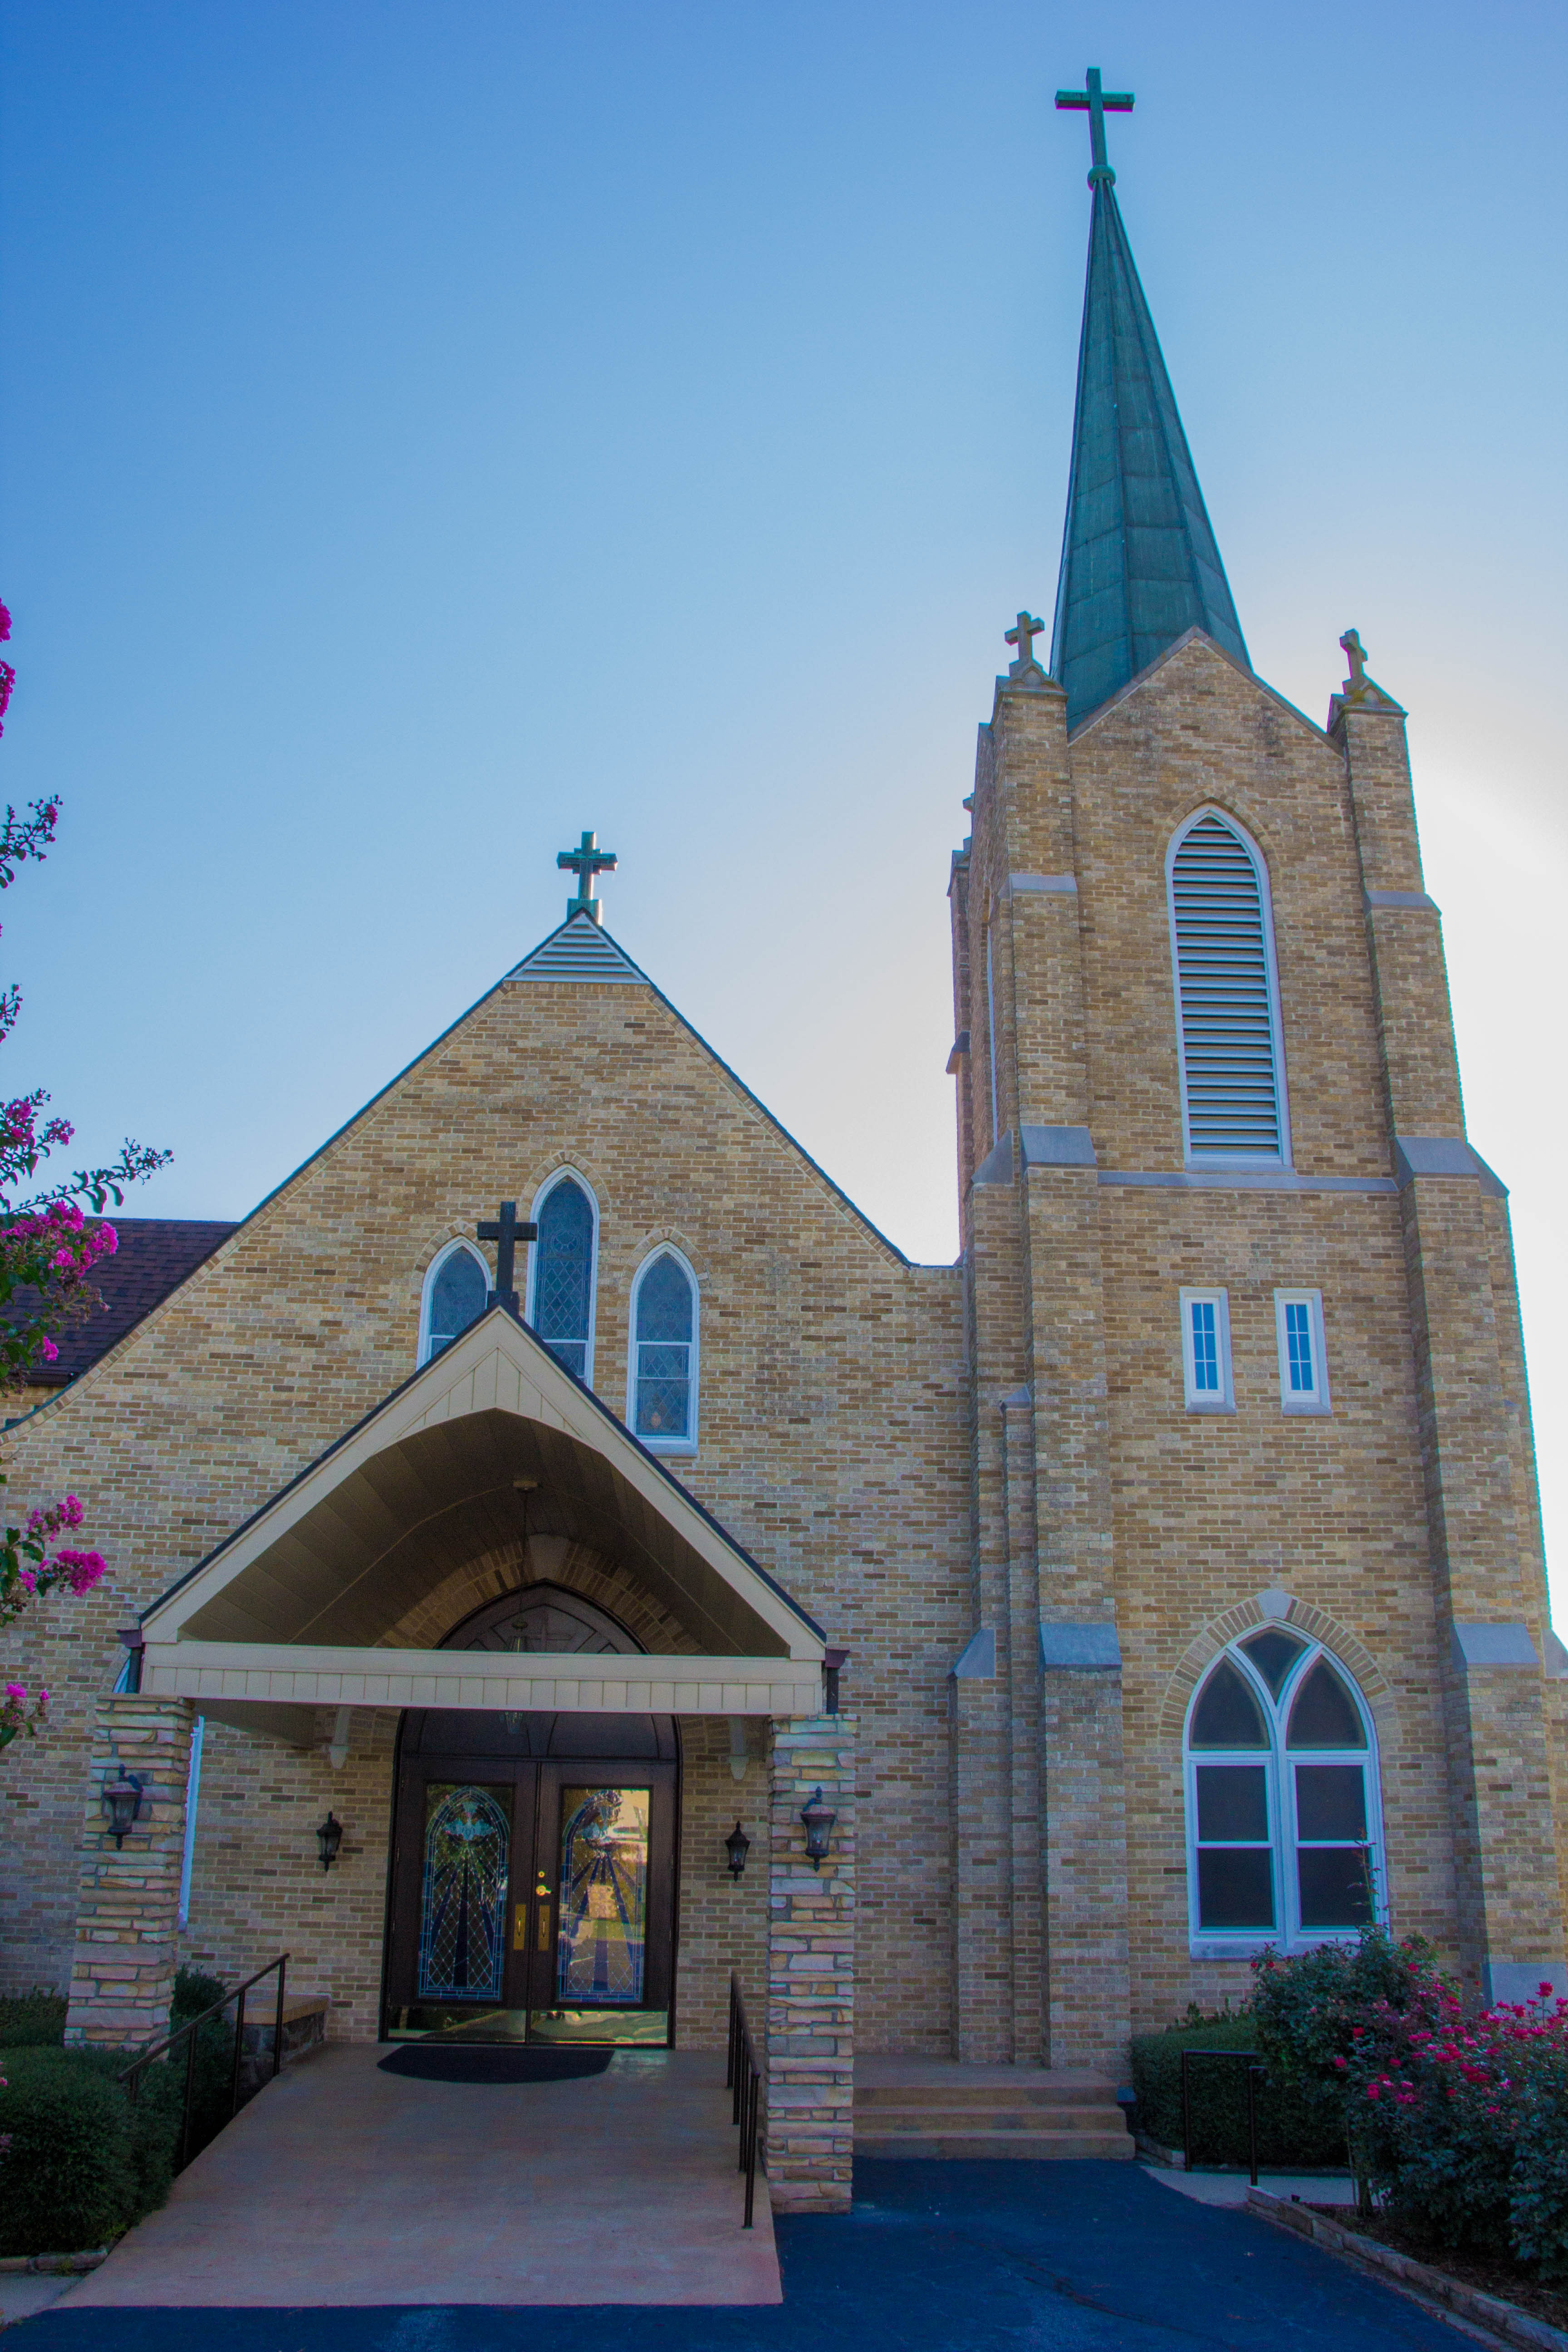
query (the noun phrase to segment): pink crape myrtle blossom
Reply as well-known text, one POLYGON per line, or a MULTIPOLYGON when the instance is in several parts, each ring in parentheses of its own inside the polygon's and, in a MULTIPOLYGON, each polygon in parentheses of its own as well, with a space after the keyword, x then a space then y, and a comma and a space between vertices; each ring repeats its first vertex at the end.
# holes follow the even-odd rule
MULTIPOLYGON (((154 1172, 170 1156, 127 1139, 114 1165, 77 1171, 42 1192, 31 1191, 42 1161, 74 1139, 70 1122, 47 1111, 48 1095, 39 1088, 0 1102, 0 1388, 25 1390, 40 1366, 59 1361, 58 1332, 103 1306, 91 1279, 94 1269, 118 1250, 117 1231, 102 1216, 108 1202, 121 1203, 127 1186, 154 1172)), ((0 1528, 0 1627, 60 1591, 83 1600, 102 1584, 108 1566, 101 1552, 58 1543, 82 1526, 85 1514, 77 1496, 34 1507, 24 1525, 0 1528)), ((21 812, 7 804, 0 820, 0 893, 9 887, 22 865, 45 859, 55 840, 61 805, 52 795, 21 812)), ((47 1693, 30 1702, 24 1683, 7 1684, 0 1720, 0 1749, 23 1732, 35 1737, 47 1712, 47 1693)), ((9 1036, 22 1009, 19 990, 0 984, 0 1045, 9 1036)), ((0 660, 0 722, 9 704, 16 677, 11 664, 0 660)), ((11 615, 0 602, 0 643, 11 637, 11 615)))
POLYGON ((5 1685, 4 1699, 0 1701, 0 1751, 24 1732, 29 1738, 36 1738, 39 1729, 47 1722, 49 1695, 47 1689, 41 1688, 30 1705, 27 1685, 18 1682, 9 1682, 5 1685))

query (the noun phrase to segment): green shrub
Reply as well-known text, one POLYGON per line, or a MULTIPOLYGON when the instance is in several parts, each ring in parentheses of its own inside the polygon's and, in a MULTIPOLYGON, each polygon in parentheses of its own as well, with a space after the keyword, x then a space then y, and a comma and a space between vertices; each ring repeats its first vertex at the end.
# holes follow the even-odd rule
MULTIPOLYGON (((1166 2147, 1182 2147, 1181 2053, 1184 2049, 1258 2050, 1257 2021, 1247 2011, 1204 2016, 1190 2010, 1187 2020, 1162 2032, 1135 2038, 1131 2047, 1137 2127, 1166 2147)), ((1247 2158, 1246 2066, 1238 2061, 1194 2063, 1189 2069, 1193 2161, 1197 2164, 1246 2165, 1247 2158)), ((1257 2108, 1259 2159, 1269 2166, 1330 2166, 1344 2164, 1344 2130, 1314 2113, 1298 2092, 1268 2080, 1258 2087, 1257 2108)))
POLYGON ((220 1979, 188 1967, 182 1967, 176 1974, 171 2013, 171 2032, 223 2000, 227 1989, 220 1979))
POLYGON ((0 2254, 27 2255, 44 2252, 74 2252, 105 2243, 126 2227, 137 2203, 130 2111, 124 2095, 103 2069, 75 2051, 36 2048, 9 2051, 4 2069, 6 2087, 0 2091, 0 2135, 8 2142, 0 2157, 0 2254))
POLYGON ((38 1987, 26 1994, 0 1998, 0 2050, 62 2042, 67 2010, 66 1998, 38 1987))

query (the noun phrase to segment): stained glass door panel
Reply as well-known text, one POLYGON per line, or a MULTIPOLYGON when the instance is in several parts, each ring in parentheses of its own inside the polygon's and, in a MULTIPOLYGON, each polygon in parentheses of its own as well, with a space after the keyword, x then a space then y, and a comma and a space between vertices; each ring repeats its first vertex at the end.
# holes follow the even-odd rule
POLYGON ((563 1789, 560 1901, 555 1992, 560 2005, 612 2004, 637 2007, 643 2001, 647 1953, 650 1793, 647 1788, 569 1786, 563 1789))
POLYGON ((510 1856, 510 1789, 430 1780, 426 1787, 426 1818, 421 1874, 417 1993, 420 2001, 500 2001, 503 1993, 510 1856))

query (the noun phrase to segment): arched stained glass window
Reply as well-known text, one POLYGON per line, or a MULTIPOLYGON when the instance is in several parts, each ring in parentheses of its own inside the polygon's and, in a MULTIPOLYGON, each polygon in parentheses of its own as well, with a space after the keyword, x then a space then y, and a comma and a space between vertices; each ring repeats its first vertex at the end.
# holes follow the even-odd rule
POLYGON ((568 1174, 555 1181, 535 1208, 538 1236, 532 1251, 531 1322, 538 1335, 569 1370, 584 1381, 590 1379, 594 1294, 595 1212, 582 1182, 568 1174))
POLYGON ((1189 1712, 1186 1762, 1191 1930, 1194 1949, 1210 1956, 1255 1949, 1266 1942, 1296 1950, 1355 1930, 1385 1915, 1378 1892, 1384 1882, 1377 1773, 1370 1718, 1349 1675, 1317 1644, 1283 1627, 1270 1625, 1235 1643, 1212 1667, 1189 1712))
POLYGON ((436 1261, 426 1279, 424 1326, 420 1360, 425 1362, 446 1348, 485 1311, 489 1278, 482 1261, 465 1244, 456 1243, 436 1261))
POLYGON ((1168 869, 1185 1148, 1194 1156, 1213 1160, 1289 1160, 1289 1139, 1270 908, 1263 861, 1237 825, 1210 808, 1191 820, 1173 843, 1168 869))
POLYGON ((639 1273, 634 1291, 630 1417, 635 1434, 652 1446, 689 1446, 696 1437, 697 1359, 697 1286, 689 1267, 668 1247, 652 1257, 639 1273))

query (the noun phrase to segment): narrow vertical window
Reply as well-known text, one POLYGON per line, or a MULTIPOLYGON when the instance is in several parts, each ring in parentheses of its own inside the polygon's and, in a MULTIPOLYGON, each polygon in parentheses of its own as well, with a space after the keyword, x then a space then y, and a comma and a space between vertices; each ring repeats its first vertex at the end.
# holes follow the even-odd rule
POLYGON ((562 1364, 582 1381, 591 1379, 595 1214, 586 1191, 576 1179, 567 1174, 555 1181, 535 1207, 538 1237, 532 1251, 530 1322, 562 1364))
POLYGON ((1289 1149, 1271 915, 1263 860, 1238 827, 1212 809, 1201 812, 1177 836, 1167 861, 1185 1151, 1199 1160, 1289 1162, 1289 1149))
POLYGON ((444 1349, 484 1312, 489 1288, 489 1272, 475 1252, 461 1243, 454 1244, 434 1262, 426 1279, 419 1361, 426 1362, 444 1349))
POLYGON ((1275 1297, 1282 1410, 1288 1413, 1322 1413, 1330 1410, 1325 1355, 1321 1294, 1317 1291, 1276 1291, 1275 1297))
POLYGON ((1185 1400, 1188 1411, 1228 1412, 1234 1410, 1231 1371, 1227 1294, 1225 1290, 1203 1291, 1184 1288, 1180 1293, 1185 1400))
POLYGON ((636 1281, 633 1302, 630 1420, 635 1433, 653 1448, 687 1450, 694 1444, 697 1426, 697 1286, 689 1268, 672 1250, 665 1249, 647 1261, 636 1281))

